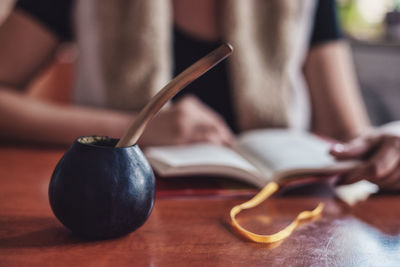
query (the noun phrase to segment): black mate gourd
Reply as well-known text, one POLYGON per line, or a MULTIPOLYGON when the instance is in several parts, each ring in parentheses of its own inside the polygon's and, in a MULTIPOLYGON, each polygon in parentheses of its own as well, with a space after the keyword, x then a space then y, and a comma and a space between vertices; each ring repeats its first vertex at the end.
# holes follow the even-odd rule
POLYGON ((140 227, 146 220, 152 211, 155 195, 155 179, 151 168, 143 154, 137 145, 126 147, 115 147, 118 140, 105 137, 90 136, 77 138, 71 147, 60 160, 54 171, 49 188, 49 196, 52 209, 57 218, 68 228, 75 233, 90 239, 106 239, 121 236, 129 233, 140 227))

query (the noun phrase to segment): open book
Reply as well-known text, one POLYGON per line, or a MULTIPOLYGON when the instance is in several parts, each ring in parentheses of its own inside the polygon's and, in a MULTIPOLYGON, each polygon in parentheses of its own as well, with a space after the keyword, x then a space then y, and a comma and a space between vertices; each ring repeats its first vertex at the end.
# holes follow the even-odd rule
POLYGON ((273 180, 280 183, 303 176, 329 175, 347 171, 357 166, 359 162, 351 161, 337 162, 329 153, 330 143, 307 132, 283 129, 270 129, 268 130, 258 130, 246 132, 238 137, 235 143, 231 148, 205 143, 177 146, 151 147, 145 150, 145 154, 155 171, 162 177, 191 176, 195 175, 218 176, 230 177, 261 187, 273 180))

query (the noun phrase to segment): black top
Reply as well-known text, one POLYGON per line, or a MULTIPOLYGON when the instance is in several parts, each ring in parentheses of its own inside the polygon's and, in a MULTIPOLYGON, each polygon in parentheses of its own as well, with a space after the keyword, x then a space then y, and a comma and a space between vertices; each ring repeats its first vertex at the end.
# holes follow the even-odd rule
MULTIPOLYGON (((225 120, 234 132, 237 132, 228 76, 226 62, 224 61, 195 81, 173 98, 177 99, 183 95, 190 93, 195 95, 205 103, 219 113, 225 120)), ((52 32, 62 40, 69 41, 73 39, 72 20, 72 10, 75 0, 19 0, 16 4, 16 8, 24 11, 52 32)), ((178 74, 197 60, 219 46, 220 42, 210 42, 201 40, 182 31, 176 27, 174 29, 174 75, 178 74)), ((318 0, 314 22, 314 26, 310 41, 310 47, 329 41, 340 39, 341 35, 336 15, 335 0, 318 0)))

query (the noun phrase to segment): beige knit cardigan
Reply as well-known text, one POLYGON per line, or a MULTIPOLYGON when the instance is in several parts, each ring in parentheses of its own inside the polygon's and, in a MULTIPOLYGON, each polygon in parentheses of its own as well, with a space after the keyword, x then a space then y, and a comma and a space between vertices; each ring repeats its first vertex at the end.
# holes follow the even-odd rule
MULTIPOLYGON (((223 40, 231 43, 235 50, 228 63, 232 89, 234 110, 241 130, 269 127, 287 127, 306 128, 310 116, 307 90, 301 73, 301 69, 308 47, 308 43, 315 7, 315 0, 220 0, 221 16, 219 20, 223 40)), ((80 50, 76 99, 81 104, 128 110, 138 110, 160 89, 171 79, 172 53, 172 30, 173 22, 170 0, 84 0, 77 3, 76 10, 77 40, 80 50)))

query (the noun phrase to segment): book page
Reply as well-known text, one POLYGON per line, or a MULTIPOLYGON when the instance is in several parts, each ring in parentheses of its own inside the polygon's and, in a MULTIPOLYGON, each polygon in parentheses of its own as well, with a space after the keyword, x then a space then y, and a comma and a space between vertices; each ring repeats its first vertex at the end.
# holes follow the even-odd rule
POLYGON ((268 130, 259 130, 248 132, 240 136, 237 146, 243 156, 247 158, 262 171, 273 172, 273 173, 296 169, 319 169, 334 165, 337 161, 328 153, 331 145, 327 142, 309 133, 301 131, 284 129, 270 129, 268 130))
POLYGON ((151 147, 146 150, 146 155, 150 157, 162 159, 164 162, 173 167, 192 165, 214 165, 233 166, 252 171, 256 169, 253 166, 234 151, 226 147, 205 143, 197 143, 199 144, 194 144, 178 146, 173 146, 151 147))
POLYGON ((206 143, 191 144, 178 146, 171 146, 149 147, 144 152, 150 163, 157 172, 163 176, 178 176, 202 174, 215 175, 225 175, 260 186, 265 183, 259 171, 250 163, 233 150, 227 147, 206 143))

